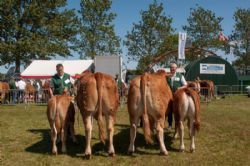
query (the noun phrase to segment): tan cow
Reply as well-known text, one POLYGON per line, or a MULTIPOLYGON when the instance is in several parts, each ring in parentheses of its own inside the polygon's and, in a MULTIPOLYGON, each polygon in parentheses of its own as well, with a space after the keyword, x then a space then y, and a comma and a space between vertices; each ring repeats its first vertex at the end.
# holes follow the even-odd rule
POLYGON ((75 115, 75 111, 74 106, 72 102, 72 97, 65 95, 62 95, 58 96, 54 96, 48 101, 47 112, 47 116, 51 129, 52 152, 52 153, 57 155, 58 151, 56 145, 57 137, 58 135, 60 139, 61 137, 62 144, 62 148, 61 150, 64 154, 66 151, 66 144, 67 132, 69 128, 70 130, 71 136, 74 142, 76 143, 75 133, 74 129, 75 115))
POLYGON ((173 99, 172 93, 167 83, 166 78, 166 73, 162 71, 161 72, 153 74, 146 73, 139 77, 137 77, 131 81, 128 96, 128 109, 130 121, 130 144, 128 150, 129 153, 134 153, 135 149, 134 143, 136 136, 137 125, 140 118, 142 115, 143 123, 143 127, 145 139, 147 143, 153 143, 152 136, 152 126, 156 126, 157 135, 160 145, 160 150, 163 155, 168 155, 168 153, 164 143, 164 136, 165 116, 170 108, 172 103, 172 97, 173 99))
POLYGON ((113 144, 113 137, 114 131, 115 115, 117 111, 119 103, 118 98, 119 100, 118 94, 117 85, 114 79, 110 76, 106 74, 100 73, 99 72, 94 74, 88 71, 84 72, 78 82, 77 92, 76 101, 77 99, 77 104, 81 112, 85 128, 86 140, 86 145, 85 154, 86 158, 90 158, 92 153, 91 150, 91 135, 93 127, 93 116, 97 121, 98 123, 100 140, 104 143, 106 139, 104 123, 103 117, 106 121, 107 132, 108 130, 109 147, 108 152, 110 156, 114 156, 115 152, 113 144))
POLYGON ((205 96, 205 100, 206 102, 210 102, 212 99, 213 97, 214 99, 214 85, 213 81, 209 80, 199 80, 200 85, 201 89, 201 95, 204 95, 205 96))
POLYGON ((5 103, 6 99, 7 97, 8 99, 8 95, 10 90, 9 84, 6 82, 0 82, 0 101, 3 105, 5 103))
POLYGON ((188 121, 189 134, 191 141, 190 147, 190 151, 193 152, 195 149, 194 137, 195 135, 195 130, 198 131, 200 127, 200 98, 197 92, 189 88, 181 88, 176 91, 174 95, 174 106, 175 126, 175 138, 177 138, 177 132, 179 133, 180 139, 180 151, 184 151, 185 147, 183 137, 184 139, 184 122, 186 118, 188 121))
POLYGON ((27 100, 27 102, 32 101, 36 100, 35 99, 35 93, 36 91, 33 85, 29 82, 28 82, 25 87, 24 94, 25 92, 25 100, 27 100))

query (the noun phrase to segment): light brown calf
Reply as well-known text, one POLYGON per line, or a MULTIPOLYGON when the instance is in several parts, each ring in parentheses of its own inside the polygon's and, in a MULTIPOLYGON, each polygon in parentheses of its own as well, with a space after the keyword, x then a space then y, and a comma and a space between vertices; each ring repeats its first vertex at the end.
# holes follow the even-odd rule
POLYGON ((200 83, 201 91, 201 95, 204 95, 205 96, 205 100, 206 102, 210 102, 212 99, 213 97, 214 99, 214 85, 213 81, 209 80, 199 80, 198 82, 200 83))
POLYGON ((188 121, 189 134, 191 141, 190 147, 190 151, 193 152, 195 149, 194 137, 195 135, 195 130, 198 131, 200 127, 200 98, 197 92, 189 88, 183 88, 177 90, 174 95, 174 106, 175 126, 175 138, 177 138, 177 132, 179 133, 180 139, 180 151, 184 151, 185 148, 183 139, 184 137, 184 122, 186 118, 188 121))
POLYGON ((66 151, 66 144, 67 132, 69 128, 70 130, 71 136, 74 142, 76 143, 75 133, 74 129, 75 115, 75 111, 74 106, 72 102, 72 97, 66 95, 63 95, 59 96, 54 96, 48 101, 47 112, 47 116, 51 129, 52 152, 52 153, 57 155, 58 151, 56 145, 57 138, 58 134, 60 139, 61 137, 62 144, 62 148, 61 150, 64 154, 66 151))
POLYGON ((97 73, 93 74, 93 73, 87 71, 87 72, 82 73, 81 77, 78 82, 77 92, 76 101, 77 99, 77 104, 81 112, 85 128, 86 145, 85 154, 86 158, 90 158, 92 153, 91 148, 91 135, 93 127, 93 116, 97 120, 99 128, 99 133, 100 139, 104 144, 106 139, 104 123, 103 117, 106 119, 106 125, 108 134, 109 146, 108 152, 110 156, 114 156, 115 152, 113 144, 113 137, 114 131, 115 115, 117 111, 119 103, 118 98, 119 100, 118 94, 117 85, 114 79, 110 76, 106 74, 101 73, 97 73))
POLYGON ((35 91, 36 91, 33 85, 29 82, 28 82, 25 87, 24 94, 25 92, 25 99, 27 102, 31 102, 29 101, 34 102, 35 100, 35 91))
POLYGON ((9 84, 6 82, 0 82, 0 101, 3 105, 5 103, 6 99, 7 97, 8 99, 8 95, 10 90, 9 84))

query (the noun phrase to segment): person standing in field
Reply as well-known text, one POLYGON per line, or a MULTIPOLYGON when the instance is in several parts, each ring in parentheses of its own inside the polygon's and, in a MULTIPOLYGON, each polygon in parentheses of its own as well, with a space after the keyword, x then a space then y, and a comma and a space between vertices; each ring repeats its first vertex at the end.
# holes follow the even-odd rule
POLYGON ((64 72, 64 66, 62 64, 58 64, 56 65, 56 69, 57 73, 52 77, 50 84, 50 94, 51 96, 56 95, 60 95, 65 94, 69 95, 69 92, 73 81, 70 76, 70 75, 64 72))
MULTIPOLYGON (((171 74, 169 78, 167 78, 168 85, 169 85, 171 90, 174 96, 174 92, 175 93, 177 89, 182 88, 183 88, 187 87, 187 83, 184 77, 181 73, 177 73, 176 70, 177 72, 177 65, 176 63, 172 63, 168 66, 170 67, 170 72, 171 74)), ((168 114, 168 126, 169 124, 168 128, 171 129, 172 127, 173 116, 172 115, 173 110, 171 109, 168 114)))

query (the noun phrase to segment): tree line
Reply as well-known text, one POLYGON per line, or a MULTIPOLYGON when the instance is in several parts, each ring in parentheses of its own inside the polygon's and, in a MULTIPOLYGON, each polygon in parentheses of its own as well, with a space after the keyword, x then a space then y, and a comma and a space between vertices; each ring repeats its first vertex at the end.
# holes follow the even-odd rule
MULTIPOLYGON (((81 0, 80 4, 80 10, 71 9, 67 9, 67 0, 20 0, 16 1, 10 0, 0 0, 0 65, 15 64, 15 71, 20 73, 20 66, 29 64, 33 59, 50 59, 56 56, 61 56, 63 57, 72 56, 73 52, 78 52, 81 59, 89 58, 93 58, 97 55, 116 55, 121 53, 121 45, 127 46, 127 56, 129 61, 138 61, 137 69, 143 71, 152 61, 156 57, 167 52, 166 60, 177 60, 177 53, 172 54, 178 47, 178 32, 173 28, 172 24, 174 20, 171 16, 166 16, 163 5, 155 0, 148 6, 147 10, 140 11, 140 21, 133 24, 132 29, 128 32, 123 41, 115 34, 113 21, 117 15, 110 11, 113 0, 81 0)), ((219 40, 218 36, 223 30, 221 26, 223 18, 218 16, 212 11, 198 5, 190 9, 190 14, 187 19, 187 25, 183 25, 182 29, 188 33, 188 45, 191 46, 186 56, 187 60, 193 60, 207 55, 208 52, 213 53, 218 50, 222 50, 226 53, 232 52, 238 57, 234 63, 237 66, 250 66, 250 8, 243 9, 238 7, 233 15, 234 23, 234 29, 229 37, 226 41, 219 40)))

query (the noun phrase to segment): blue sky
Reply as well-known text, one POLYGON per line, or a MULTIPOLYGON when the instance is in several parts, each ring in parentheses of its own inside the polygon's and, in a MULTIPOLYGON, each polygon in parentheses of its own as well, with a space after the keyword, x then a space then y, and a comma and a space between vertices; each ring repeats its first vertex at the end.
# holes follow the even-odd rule
MULTIPOLYGON (((215 13, 217 17, 220 16, 224 18, 222 22, 222 26, 225 35, 229 35, 232 32, 234 23, 233 16, 234 13, 237 8, 250 8, 250 0, 159 0, 157 1, 163 3, 164 7, 164 11, 167 16, 171 16, 173 19, 173 26, 177 32, 182 30, 182 26, 187 24, 186 20, 190 13, 190 8, 195 8, 196 4, 203 7, 203 8, 211 10, 215 13)), ((123 40, 128 31, 132 30, 132 24, 137 23, 140 19, 140 10, 147 10, 149 5, 154 1, 152 0, 113 0, 111 11, 117 14, 117 16, 114 21, 115 29, 117 35, 123 40)), ((68 0, 68 8, 74 8, 78 11, 80 8, 80 0, 68 0)), ((126 49, 127 48, 123 47, 123 56, 126 64, 128 68, 135 68, 137 64, 133 62, 131 63, 126 63, 126 59, 125 55, 126 53, 126 49)), ((78 59, 79 55, 75 54, 74 57, 70 57, 69 59, 78 59)), ((5 70, 4 67, 0 67, 0 72, 6 72, 6 68, 5 70)))

